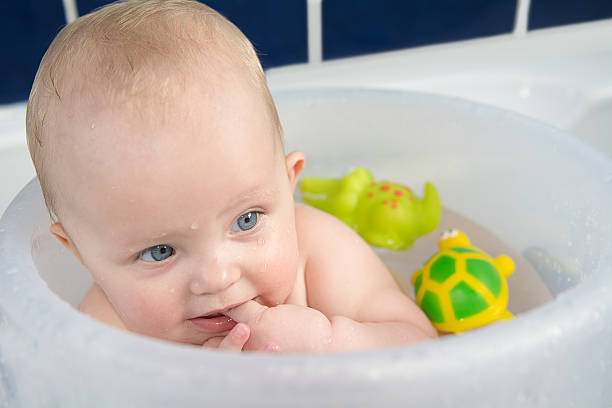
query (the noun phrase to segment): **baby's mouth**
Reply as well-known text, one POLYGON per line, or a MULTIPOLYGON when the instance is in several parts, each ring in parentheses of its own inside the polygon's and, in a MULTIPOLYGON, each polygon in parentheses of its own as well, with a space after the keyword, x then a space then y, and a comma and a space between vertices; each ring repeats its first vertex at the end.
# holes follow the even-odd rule
POLYGON ((229 306, 221 310, 215 310, 207 314, 199 316, 194 318, 188 319, 189 322, 199 329, 209 332, 217 333, 230 330, 238 323, 226 314, 226 313, 236 307, 244 303, 243 301, 229 306))
POLYGON ((224 317, 228 317, 227 312, 239 306, 245 302, 241 302, 239 303, 233 304, 224 308, 224 309, 212 311, 205 315, 199 316, 202 318, 211 318, 224 317))
POLYGON ((237 324, 233 319, 219 312, 214 312, 209 314, 198 317, 192 318, 188 320, 192 325, 199 329, 207 332, 218 333, 230 330, 237 324))

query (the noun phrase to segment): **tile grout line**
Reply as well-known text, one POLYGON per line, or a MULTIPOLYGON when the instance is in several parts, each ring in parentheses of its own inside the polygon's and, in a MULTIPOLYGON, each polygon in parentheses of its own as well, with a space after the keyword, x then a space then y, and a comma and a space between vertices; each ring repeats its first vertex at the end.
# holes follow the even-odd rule
POLYGON ((516 36, 522 36, 526 34, 528 30, 529 11, 530 7, 531 0, 517 0, 517 5, 516 10, 514 27, 513 34, 516 36))
POLYGON ((78 13, 77 0, 62 0, 64 11, 66 22, 67 23, 69 23, 73 21, 78 17, 78 13))
POLYGON ((308 64, 317 64, 322 62, 322 0, 307 0, 307 36, 308 60, 308 64))

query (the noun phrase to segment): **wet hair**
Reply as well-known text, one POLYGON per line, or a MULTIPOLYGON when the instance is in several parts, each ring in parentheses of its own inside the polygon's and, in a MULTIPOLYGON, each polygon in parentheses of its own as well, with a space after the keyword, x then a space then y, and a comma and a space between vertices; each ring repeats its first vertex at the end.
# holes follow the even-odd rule
POLYGON ((123 102, 137 101, 143 105, 154 96, 158 99, 176 96, 185 80, 196 75, 205 75, 207 66, 230 64, 246 74, 247 80, 263 96, 280 141, 281 129, 277 112, 268 88, 264 73, 254 47, 242 32, 222 15, 202 3, 191 0, 125 0, 107 5, 70 23, 59 32, 44 55, 36 75, 28 101, 26 119, 26 130, 29 149, 49 212, 55 222, 59 192, 48 170, 56 156, 53 139, 61 136, 56 125, 63 104, 79 101, 104 100, 108 103, 123 102))

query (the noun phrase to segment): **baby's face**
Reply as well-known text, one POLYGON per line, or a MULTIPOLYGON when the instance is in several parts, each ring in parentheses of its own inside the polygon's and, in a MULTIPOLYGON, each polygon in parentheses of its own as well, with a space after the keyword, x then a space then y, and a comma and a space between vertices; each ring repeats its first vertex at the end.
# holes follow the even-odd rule
POLYGON ((73 118, 71 130, 83 132, 62 156, 61 173, 71 196, 62 203, 66 206, 62 222, 82 260, 130 330, 158 338, 196 344, 227 331, 232 326, 219 312, 252 299, 267 305, 283 304, 294 288, 298 263, 298 248, 294 218, 293 185, 288 175, 285 157, 261 98, 245 92, 226 90, 218 93, 194 90, 185 95, 183 104, 170 106, 175 112, 162 111, 153 124, 134 114, 92 109, 81 117, 73 118))

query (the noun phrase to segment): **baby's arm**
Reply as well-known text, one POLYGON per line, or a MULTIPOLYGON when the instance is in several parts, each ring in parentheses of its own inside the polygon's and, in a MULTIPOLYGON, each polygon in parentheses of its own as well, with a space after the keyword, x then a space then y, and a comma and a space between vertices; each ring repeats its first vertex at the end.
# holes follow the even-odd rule
POLYGON ((437 337, 435 330, 417 305, 401 292, 388 270, 367 244, 356 233, 334 217, 309 207, 298 205, 296 211, 296 220, 301 251, 305 251, 307 261, 305 275, 309 307, 289 305, 267 308, 254 302, 250 302, 230 312, 232 317, 250 325, 252 333, 246 348, 259 348, 268 341, 278 342, 281 351, 329 351, 369 349, 392 345, 412 343, 437 337))

